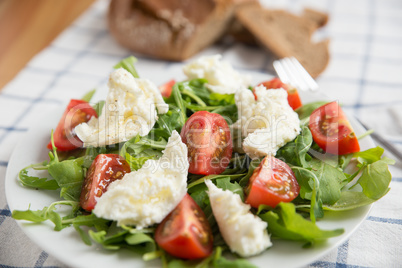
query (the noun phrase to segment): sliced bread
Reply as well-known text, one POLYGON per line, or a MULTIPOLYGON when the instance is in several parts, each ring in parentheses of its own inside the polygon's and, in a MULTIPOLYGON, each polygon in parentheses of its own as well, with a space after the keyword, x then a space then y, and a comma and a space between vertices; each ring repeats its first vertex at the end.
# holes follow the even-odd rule
POLYGON ((303 16, 298 16, 283 10, 271 10, 262 8, 260 5, 251 4, 236 10, 236 17, 243 26, 252 33, 259 43, 272 52, 278 58, 293 56, 299 60, 306 69, 313 77, 317 77, 327 66, 330 58, 328 45, 330 40, 326 40, 319 42, 312 42, 311 37, 315 30, 326 23, 329 17, 323 16, 318 16, 319 12, 315 13, 311 10, 303 16))
POLYGON ((329 18, 328 14, 320 11, 308 8, 305 8, 302 15, 303 17, 308 19, 311 21, 315 22, 317 29, 326 25, 329 19, 329 18))

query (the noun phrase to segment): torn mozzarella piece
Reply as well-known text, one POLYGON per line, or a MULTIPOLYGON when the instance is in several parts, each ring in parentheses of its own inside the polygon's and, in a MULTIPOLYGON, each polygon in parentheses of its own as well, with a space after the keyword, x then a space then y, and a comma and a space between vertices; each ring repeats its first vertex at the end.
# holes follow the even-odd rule
POLYGON ((138 134, 144 136, 148 134, 153 127, 157 118, 157 112, 162 115, 168 111, 168 106, 164 101, 156 85, 146 79, 138 79, 133 77, 129 72, 122 68, 120 68, 111 73, 108 84, 109 92, 103 109, 101 115, 97 118, 93 117, 86 123, 79 124, 75 129, 75 133, 83 142, 85 147, 92 146, 96 147, 114 144, 126 141, 138 134))
POLYGON ((148 160, 139 170, 128 173, 120 180, 115 181, 109 185, 108 189, 99 199, 93 211, 96 216, 116 221, 118 225, 134 225, 138 228, 143 228, 161 222, 180 202, 187 192, 187 177, 188 171, 187 146, 182 142, 179 134, 175 130, 169 140, 162 157, 158 160, 148 160))
POLYGON ((208 188, 208 192, 214 216, 218 224, 222 236, 232 252, 236 253, 243 257, 249 257, 259 254, 272 245, 270 238, 267 232, 267 223, 261 220, 261 219, 250 212, 250 205, 244 204, 241 200, 240 196, 228 190, 223 190, 215 186, 210 180, 206 180, 205 183, 208 188))
POLYGON ((198 59, 184 66, 183 71, 188 79, 204 78, 209 81, 206 85, 211 91, 222 94, 232 94, 236 92, 240 88, 249 86, 251 80, 249 76, 245 76, 234 70, 232 66, 227 62, 221 61, 222 55, 214 55, 212 56, 205 56, 198 59))
POLYGON ((239 120, 232 125, 232 131, 237 131, 243 139, 243 150, 252 158, 262 157, 268 155, 275 156, 277 150, 295 138, 301 132, 300 123, 298 116, 289 105, 287 99, 287 92, 283 89, 268 90, 262 85, 255 88, 256 100, 252 92, 245 88, 238 91, 235 96, 235 100, 239 113, 239 120))

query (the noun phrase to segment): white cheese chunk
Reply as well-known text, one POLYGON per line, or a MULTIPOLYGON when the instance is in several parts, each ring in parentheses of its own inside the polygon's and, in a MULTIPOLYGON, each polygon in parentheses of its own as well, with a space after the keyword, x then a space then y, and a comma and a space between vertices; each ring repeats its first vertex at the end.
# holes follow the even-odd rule
POLYGON ((185 195, 187 191, 187 177, 188 171, 187 146, 182 142, 179 134, 175 130, 171 136, 161 158, 157 160, 148 160, 139 170, 128 173, 120 180, 115 181, 109 185, 108 189, 99 199, 93 211, 93 213, 99 217, 116 221, 118 225, 133 225, 140 229, 160 222, 175 208, 185 195))
POLYGON ((272 245, 270 238, 267 232, 267 223, 261 220, 261 219, 250 212, 250 206, 242 202, 240 196, 228 190, 223 190, 215 186, 210 180, 206 180, 205 182, 208 188, 208 192, 214 216, 217 222, 223 238, 231 250, 243 257, 249 257, 259 254, 272 245))
POLYGON ((221 55, 214 55, 212 56, 205 56, 198 59, 184 66, 183 69, 184 74, 186 75, 188 79, 204 78, 209 82, 205 85, 213 92, 224 94, 233 94, 239 89, 243 87, 247 87, 250 85, 251 77, 242 75, 238 72, 227 62, 221 61, 221 55))
POLYGON ((87 123, 82 123, 75 128, 76 135, 84 142, 84 147, 93 146, 98 147, 123 142, 137 135, 144 136, 148 134, 154 125, 157 118, 157 110, 159 114, 165 114, 168 110, 168 106, 164 101, 156 85, 146 79, 138 79, 133 77, 129 72, 122 68, 120 68, 111 73, 108 84, 109 90, 105 105, 99 118, 92 117, 87 123))
POLYGON ((235 98, 239 113, 239 120, 232 125, 232 131, 241 131, 240 136, 244 138, 243 145, 243 150, 252 158, 262 157, 268 155, 274 156, 278 149, 294 139, 301 132, 300 123, 298 116, 289 105, 287 99, 287 93, 284 89, 268 90, 262 85, 255 88, 255 92, 257 96, 257 101, 252 92, 247 89, 240 90, 236 93, 235 98))

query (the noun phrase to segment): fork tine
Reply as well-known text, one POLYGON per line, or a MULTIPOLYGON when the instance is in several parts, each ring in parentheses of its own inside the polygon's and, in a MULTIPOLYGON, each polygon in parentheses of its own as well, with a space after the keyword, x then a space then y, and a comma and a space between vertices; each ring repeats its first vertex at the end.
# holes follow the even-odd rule
POLYGON ((283 69, 282 62, 279 60, 275 60, 273 63, 274 68, 278 75, 281 81, 286 84, 290 84, 290 79, 287 74, 287 73, 284 68, 283 69))
POLYGON ((292 61, 295 67, 296 66, 298 69, 298 73, 303 77, 303 81, 305 81, 308 86, 310 89, 310 90, 314 91, 318 90, 319 87, 317 83, 300 63, 296 58, 292 57, 292 61))
POLYGON ((297 60, 293 57, 289 57, 291 58, 287 58, 283 59, 283 60, 287 67, 288 71, 292 73, 293 81, 293 85, 297 88, 303 91, 305 91, 309 90, 309 86, 306 82, 303 75, 300 71, 299 66, 295 64, 295 60, 297 63, 297 60))
POLYGON ((305 76, 302 69, 300 69, 301 65, 297 63, 299 62, 293 57, 290 57, 288 61, 292 66, 295 73, 295 75, 297 78, 298 84, 300 88, 300 89, 305 91, 310 90, 310 87, 305 78, 305 76))
POLYGON ((283 82, 291 85, 303 91, 311 90, 312 91, 318 90, 318 85, 315 81, 298 61, 295 57, 288 57, 290 58, 285 58, 278 60, 273 63, 275 69, 279 77, 283 82))
POLYGON ((297 72, 294 68, 292 63, 288 62, 290 58, 282 58, 282 59, 274 61, 273 65, 280 79, 283 83, 291 85, 301 90, 305 90, 305 88, 301 87, 299 79, 294 75, 298 73, 297 72))
POLYGON ((288 84, 289 84, 297 88, 300 88, 300 90, 304 90, 304 89, 301 85, 300 80, 297 76, 297 71, 294 67, 290 60, 290 58, 284 58, 280 60, 281 63, 283 68, 287 74, 287 75, 289 78, 288 84))

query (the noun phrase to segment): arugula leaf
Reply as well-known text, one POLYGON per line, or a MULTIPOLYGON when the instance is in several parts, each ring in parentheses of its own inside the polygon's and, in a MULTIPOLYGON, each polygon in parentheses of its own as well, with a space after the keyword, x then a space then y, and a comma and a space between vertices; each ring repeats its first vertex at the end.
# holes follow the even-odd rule
POLYGON ((183 89, 185 89, 191 91, 206 103, 209 105, 210 97, 211 92, 207 88, 205 85, 208 81, 205 79, 193 79, 187 82, 182 82, 183 84, 183 89))
POLYGON ((167 141, 161 137, 158 140, 147 137, 141 137, 139 134, 128 141, 124 143, 120 150, 119 154, 125 158, 128 153, 134 157, 140 157, 157 156, 157 157, 162 155, 161 151, 167 146, 167 141))
POLYGON ((302 126, 301 135, 298 136, 295 140, 295 154, 299 160, 299 164, 304 167, 308 165, 307 161, 311 161, 311 157, 307 154, 310 149, 313 142, 312 135, 310 129, 306 126, 302 126))
POLYGON ((243 189, 237 182, 231 183, 230 178, 228 177, 224 178, 223 178, 216 181, 217 183, 217 187, 218 187, 224 190, 228 190, 240 196, 242 201, 244 202, 244 193, 243 189))
POLYGON ((82 100, 87 101, 85 102, 90 102, 92 98, 96 91, 96 89, 94 89, 90 91, 85 94, 81 99, 82 100))
POLYGON ((272 235, 273 237, 277 237, 289 240, 305 241, 306 242, 312 243, 321 241, 331 237, 341 235, 344 231, 343 229, 327 230, 322 230, 314 223, 303 218, 300 214, 296 213, 295 206, 293 203, 285 203, 281 202, 274 210, 259 215, 260 218, 268 223, 268 230, 272 235))
POLYGON ((137 170, 141 168, 147 160, 151 159, 155 159, 156 157, 156 155, 147 156, 139 157, 134 157, 127 153, 126 152, 125 159, 128 163, 130 166, 131 170, 137 170))
POLYGON ((248 260, 241 258, 230 260, 222 256, 222 249, 221 247, 217 247, 213 256, 213 267, 219 268, 217 267, 234 268, 244 268, 242 267, 249 268, 256 268, 256 266, 250 263, 248 260))
POLYGON ((375 199, 372 199, 366 196, 363 192, 347 191, 343 191, 339 200, 335 203, 331 205, 325 205, 323 206, 325 210, 336 211, 344 211, 349 210, 368 205, 376 201, 375 199))
POLYGON ((102 230, 107 230, 109 221, 101 218, 96 217, 96 215, 92 214, 88 214, 90 215, 81 215, 74 218, 72 222, 73 226, 78 233, 85 244, 90 245, 92 244, 90 237, 87 231, 84 231, 80 226, 95 227, 97 231, 102 230))
POLYGON ((240 186, 244 187, 242 188, 246 187, 249 182, 249 179, 252 175, 254 171, 260 164, 263 159, 263 158, 259 159, 255 159, 251 161, 248 167, 248 171, 246 175, 239 181, 240 186))
POLYGON ((357 159, 359 163, 360 169, 356 172, 348 177, 348 183, 352 180, 360 173, 362 174, 354 185, 349 188, 352 189, 358 184, 362 187, 362 191, 364 195, 371 199, 377 200, 384 196, 389 190, 389 185, 391 181, 392 177, 387 165, 391 165, 395 163, 395 161, 386 157, 382 157, 384 149, 380 147, 377 147, 356 153, 354 155, 357 159))
POLYGON ((132 249, 135 249, 135 251, 143 254, 149 252, 155 251, 156 249, 156 244, 153 238, 150 236, 144 233, 129 233, 125 238, 125 242, 129 245, 130 245, 132 249))
POLYGON ((35 169, 35 167, 40 166, 44 166, 45 162, 44 163, 37 165, 31 165, 25 168, 20 171, 18 177, 22 185, 26 187, 34 188, 38 189, 55 190, 60 188, 56 180, 52 179, 45 178, 41 178, 34 176, 29 176, 28 173, 28 169, 31 168, 35 169))
POLYGON ((377 200, 384 196, 390 189, 389 187, 390 181, 391 183, 392 176, 388 168, 389 159, 385 158, 372 163, 366 166, 363 170, 362 174, 357 183, 361 185, 363 189, 363 193, 368 197, 372 199, 377 200))
POLYGON ((212 260, 212 257, 210 256, 204 259, 188 260, 177 259, 165 253, 162 256, 162 267, 171 268, 206 268, 210 267, 210 264, 212 260))
POLYGON ((48 163, 47 169, 49 173, 55 180, 61 189, 60 193, 60 197, 64 198, 65 200, 78 201, 80 197, 81 191, 82 182, 84 181, 84 172, 83 167, 84 161, 84 157, 73 159, 68 159, 63 161, 59 161, 59 157, 57 155, 57 149, 54 145, 53 131, 52 129, 50 141, 52 142, 53 152, 49 152, 49 157, 50 159, 48 163))
POLYGON ((220 256, 220 257, 213 261, 213 267, 219 268, 217 267, 232 268, 254 268, 258 267, 252 264, 246 259, 238 258, 239 259, 230 260, 222 256, 220 256))
MULTIPOLYGON (((72 213, 78 211, 79 207, 79 203, 72 201, 58 201, 53 203, 49 207, 45 207, 41 210, 34 211, 29 209, 25 211, 15 210, 12 213, 12 217, 17 220, 25 220, 37 223, 49 220, 53 222, 55 226, 54 229, 55 231, 59 231, 66 227, 71 225, 71 220, 63 220, 61 216, 55 211, 57 205, 67 205, 72 207, 72 213)), ((69 219, 72 216, 68 216, 69 219)))
POLYGON ((161 137, 167 140, 168 140, 174 130, 176 130, 179 134, 183 125, 180 121, 180 115, 181 117, 180 110, 178 109, 170 109, 167 114, 160 115, 155 125, 148 135, 148 137, 156 137, 160 138, 161 137))
POLYGON ((52 152, 50 152, 48 153, 49 159, 48 165, 50 165, 50 164, 59 162, 59 159, 57 153, 57 149, 54 143, 53 128, 51 131, 51 140, 52 148, 52 152))
POLYGON ((238 110, 236 105, 234 104, 229 105, 218 106, 213 110, 210 111, 213 113, 217 113, 223 116, 228 123, 230 125, 234 123, 238 120, 238 110))
POLYGON ((105 104, 105 101, 101 100, 102 101, 97 102, 93 107, 96 112, 99 117, 105 104))
POLYGON ((108 225, 108 223, 111 221, 101 218, 98 217, 94 214, 92 213, 88 215, 80 215, 74 218, 72 222, 73 225, 79 226, 83 226, 94 227, 98 230, 105 230, 110 227, 108 225))
POLYGON ((117 64, 114 67, 114 69, 123 68, 132 74, 135 78, 139 78, 139 76, 135 68, 135 64, 137 61, 137 60, 134 56, 130 56, 122 60, 117 64))
POLYGON ((112 250, 117 250, 121 248, 121 245, 124 241, 124 236, 129 232, 127 231, 123 231, 123 232, 113 236, 109 237, 107 237, 107 232, 104 230, 97 232, 92 231, 94 230, 89 230, 88 234, 92 240, 99 244, 101 244, 105 249, 112 250))
POLYGON ((345 171, 345 170, 348 166, 353 158, 353 154, 349 154, 345 155, 339 156, 338 162, 338 166, 341 170, 345 171))
POLYGON ((185 107, 183 98, 181 94, 180 93, 179 88, 180 84, 175 84, 172 89, 172 95, 175 101, 175 103, 179 109, 179 115, 180 113, 179 121, 181 125, 184 125, 187 120, 186 111, 186 107, 185 107))
POLYGON ((377 147, 368 149, 368 150, 358 152, 353 154, 353 156, 357 158, 360 163, 363 164, 365 163, 370 164, 380 160, 384 152, 384 149, 378 146, 377 147))
POLYGON ((89 168, 96 157, 98 155, 107 153, 107 148, 105 147, 88 147, 83 158, 83 161, 82 166, 87 169, 89 168))
POLYGON ((319 185, 320 197, 323 204, 333 204, 339 199, 341 194, 341 190, 346 183, 347 179, 343 172, 336 168, 326 163, 316 159, 313 159, 310 161, 311 165, 311 171, 315 174, 319 181, 319 185))
POLYGON ((84 162, 84 157, 75 159, 65 160, 61 162, 54 162, 49 165, 48 170, 49 174, 56 180, 61 189, 60 196, 66 200, 79 201, 81 190, 82 185, 84 178, 84 172, 82 166, 84 162))
POLYGON ((309 167, 308 161, 311 161, 311 156, 307 154, 312 145, 313 141, 311 132, 307 126, 302 126, 300 134, 292 141, 288 143, 277 151, 276 157, 289 164, 302 167, 309 167))
POLYGON ((156 250, 156 243, 152 237, 142 232, 129 232, 131 231, 117 226, 113 223, 108 230, 104 230, 96 232, 89 230, 88 234, 94 241, 102 245, 106 249, 113 250, 117 250, 121 248, 128 248, 138 253, 143 254, 148 252, 152 252, 156 250))
POLYGON ((179 122, 184 126, 185 119, 184 121, 185 115, 190 116, 193 112, 200 111, 207 111, 220 114, 231 124, 237 120, 238 116, 237 106, 235 105, 234 94, 227 94, 211 93, 205 86, 208 80, 202 79, 191 79, 193 80, 176 83, 172 91, 172 95, 164 101, 170 104, 170 108, 175 108, 171 105, 175 105, 181 113, 181 118, 179 122))
POLYGON ((200 184, 203 184, 205 180, 210 179, 210 180, 214 180, 228 178, 230 179, 228 180, 232 180, 243 177, 247 174, 233 174, 231 175, 208 175, 200 178, 188 184, 187 188, 188 190, 191 188, 200 184))
POLYGON ((52 152, 49 152, 49 156, 50 160, 47 162, 43 162, 41 166, 35 165, 30 166, 30 167, 43 169, 48 171, 48 172, 54 180, 47 180, 47 178, 41 178, 30 176, 28 176, 26 168, 22 169, 19 174, 19 178, 22 184, 31 187, 55 190, 61 187, 60 196, 66 200, 78 201, 80 196, 82 183, 84 179, 84 172, 83 167, 84 161, 84 157, 73 159, 68 159, 60 162, 57 154, 57 150, 54 145, 53 130, 51 133, 51 142, 53 146, 52 152))
POLYGON ((231 105, 235 104, 235 94, 225 94, 215 93, 211 93, 209 96, 209 103, 211 106, 215 106, 220 105, 220 106, 225 105, 231 105))
POLYGON ((296 109, 295 111, 299 116, 300 120, 302 120, 308 118, 314 110, 329 102, 323 101, 318 101, 316 102, 308 103, 296 109))
POLYGON ((213 242, 214 246, 218 246, 223 244, 225 243, 223 240, 219 231, 219 228, 216 221, 210 202, 208 194, 206 193, 206 189, 202 190, 204 191, 198 191, 198 192, 194 193, 191 195, 192 197, 197 195, 197 193, 200 193, 201 195, 204 199, 201 199, 200 207, 203 211, 207 219, 213 234, 214 240, 213 242), (202 192, 203 192, 207 195, 202 195, 202 192))
POLYGON ((238 112, 237 107, 235 104, 231 105, 215 106, 205 106, 193 105, 186 102, 185 104, 186 108, 193 111, 193 112, 202 111, 208 111, 212 113, 217 113, 223 116, 226 121, 227 121, 228 125, 230 125, 237 121, 238 117, 238 112))
POLYGON ((200 207, 203 211, 208 221, 211 228, 213 234, 214 240, 213 242, 215 247, 218 246, 225 245, 225 243, 221 235, 215 218, 211 206, 209 197, 207 193, 207 186, 203 183, 193 187, 188 191, 191 196, 194 200, 200 207))
POLYGON ((194 191, 191 193, 190 194, 194 201, 204 210, 205 207, 210 204, 209 197, 206 191, 207 191, 207 189, 206 185, 203 185, 203 187, 197 191, 194 191))
POLYGON ((322 201, 320 197, 321 193, 319 189, 320 187, 320 183, 316 175, 310 170, 301 167, 293 166, 292 169, 295 175, 297 180, 300 187, 300 191, 299 195, 301 199, 311 200, 310 209, 310 218, 313 223, 315 223, 316 218, 323 218, 324 214, 322 206, 322 201))
MULTIPOLYGON (((189 98, 186 99, 188 103, 191 103, 191 100, 189 99, 190 98, 193 100, 197 103, 198 106, 207 108, 208 107, 206 103, 192 91, 188 90, 189 89, 188 87, 184 89, 180 89, 181 94, 184 95, 188 96, 189 98)), ((182 85, 186 86, 186 84, 180 84, 179 87, 179 88, 183 88, 181 87, 180 86, 182 85)))
POLYGON ((256 266, 252 264, 246 259, 241 258, 233 259, 228 259, 222 256, 222 249, 219 245, 215 248, 215 252, 208 257, 200 260, 185 260, 175 259, 170 256, 166 254, 162 255, 162 266, 170 268, 206 268, 210 267, 221 268, 256 268, 256 266))

